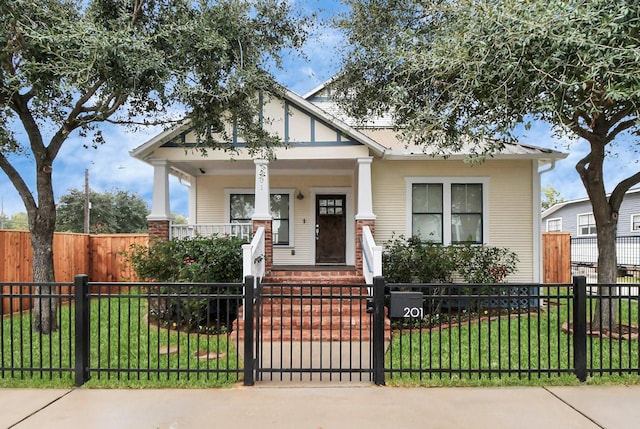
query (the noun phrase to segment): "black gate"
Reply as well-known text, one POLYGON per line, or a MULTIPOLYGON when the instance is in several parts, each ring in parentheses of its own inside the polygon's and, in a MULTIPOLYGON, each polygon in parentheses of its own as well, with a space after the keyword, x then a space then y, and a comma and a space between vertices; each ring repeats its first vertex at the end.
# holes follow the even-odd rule
POLYGON ((255 376, 257 381, 373 381, 373 326, 372 315, 367 309, 370 288, 364 285, 306 284, 257 284, 255 300, 255 376))

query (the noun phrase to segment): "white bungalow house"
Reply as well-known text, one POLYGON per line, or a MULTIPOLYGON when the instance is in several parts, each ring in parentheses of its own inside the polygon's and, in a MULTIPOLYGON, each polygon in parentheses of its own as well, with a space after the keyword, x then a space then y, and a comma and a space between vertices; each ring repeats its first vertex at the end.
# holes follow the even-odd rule
MULTIPOLYGON (((253 244, 254 258, 247 253, 245 264, 247 272, 269 276, 280 270, 329 270, 348 271, 357 276, 380 274, 379 254, 381 245, 395 235, 419 235, 429 240, 446 244, 466 242, 506 247, 516 252, 520 260, 517 273, 510 278, 514 281, 537 282, 541 279, 540 216, 540 175, 566 155, 556 151, 518 144, 507 144, 503 151, 478 166, 465 163, 466 153, 453 153, 448 157, 434 157, 415 148, 407 148, 397 137, 387 119, 380 118, 365 126, 357 126, 347 118, 341 118, 330 98, 330 92, 324 84, 303 97, 288 90, 282 99, 273 97, 265 101, 262 110, 268 128, 290 145, 275 150, 276 160, 253 159, 242 149, 232 156, 221 151, 209 150, 206 157, 192 147, 196 140, 187 124, 158 135, 132 151, 132 156, 155 167, 152 209, 149 218, 150 234, 165 238, 195 233, 222 232, 250 235, 255 232, 253 244), (170 225, 168 177, 171 173, 190 185, 189 226, 170 225), (266 265, 252 267, 255 255, 266 254, 266 265)), ((241 140, 234 136, 234 143, 241 144, 241 140)))

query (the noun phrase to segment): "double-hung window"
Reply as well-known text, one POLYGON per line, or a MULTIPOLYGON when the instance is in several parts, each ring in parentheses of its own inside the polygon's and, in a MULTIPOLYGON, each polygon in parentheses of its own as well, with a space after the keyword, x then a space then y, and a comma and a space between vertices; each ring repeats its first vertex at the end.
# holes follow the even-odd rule
POLYGON ((408 209, 407 230, 408 235, 418 237, 425 241, 441 244, 459 244, 463 243, 482 244, 486 239, 488 178, 407 178, 407 205, 408 209))
POLYGON ((591 213, 586 214, 578 214, 578 236, 592 235, 596 235, 596 228, 594 215, 591 213))
MULTIPOLYGON (((274 245, 289 245, 291 237, 290 227, 292 192, 270 193, 270 211, 273 219, 272 226, 272 239, 274 245)), ((255 195, 252 193, 229 192, 229 219, 230 223, 249 223, 255 211, 255 195)))
POLYGON ((552 219, 548 219, 547 222, 547 232, 557 232, 562 231, 562 218, 554 218, 552 219))
POLYGON ((631 232, 640 232, 640 214, 633 214, 631 217, 631 232))

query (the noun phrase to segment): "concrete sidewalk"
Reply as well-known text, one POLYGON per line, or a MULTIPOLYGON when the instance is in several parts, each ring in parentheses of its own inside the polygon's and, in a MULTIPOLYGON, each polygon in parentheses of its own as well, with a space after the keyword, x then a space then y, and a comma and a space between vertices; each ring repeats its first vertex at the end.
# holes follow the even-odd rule
POLYGON ((0 427, 24 429, 28 428, 47 429, 67 428, 116 429, 132 428, 173 429, 224 427, 237 428, 401 428, 510 428, 525 429, 580 428, 635 429, 640 427, 640 386, 609 386, 497 388, 397 388, 364 386, 337 387, 329 384, 317 385, 301 384, 287 387, 264 387, 200 390, 106 390, 88 389, 56 390, 0 389, 0 427))

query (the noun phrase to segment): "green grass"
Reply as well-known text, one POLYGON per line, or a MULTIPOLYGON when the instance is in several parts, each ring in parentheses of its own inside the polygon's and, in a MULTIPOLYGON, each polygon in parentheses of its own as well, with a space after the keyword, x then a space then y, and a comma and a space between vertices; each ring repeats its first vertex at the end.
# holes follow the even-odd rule
MULTIPOLYGON (((138 388, 155 387, 218 387, 232 385, 239 380, 238 373, 214 372, 230 369, 235 372, 240 366, 235 343, 229 340, 227 335, 188 334, 171 329, 166 329, 147 322, 147 299, 132 294, 111 298, 94 299, 91 304, 90 353, 90 368, 105 368, 105 372, 91 369, 91 378, 84 386, 105 388, 126 387, 138 388), (185 373, 169 372, 178 369, 189 371, 185 373), (130 368, 130 371, 120 371, 121 367, 130 368), (197 358, 204 353, 208 358, 197 358)), ((75 360, 75 347, 73 337, 75 318, 68 306, 62 306, 59 313, 60 329, 51 335, 38 335, 31 330, 31 314, 3 319, 0 334, 0 362, 4 368, 34 368, 42 366, 44 370, 0 370, 0 387, 72 387, 75 375, 72 370, 75 360)))
MULTIPOLYGON (((477 316, 435 329, 407 329, 394 332, 386 357, 385 368, 391 368, 386 377, 387 384, 405 386, 483 386, 506 385, 572 385, 580 384, 574 374, 565 370, 573 367, 573 336, 563 332, 562 327, 572 315, 565 300, 555 299, 546 311, 508 317, 504 314, 491 320, 477 316), (479 370, 492 372, 482 374, 479 370)), ((637 339, 631 341, 587 338, 587 367, 599 367, 608 370, 596 373, 588 379, 588 383, 640 383, 640 375, 636 374, 623 374, 627 368, 640 368, 640 352, 637 339)), ((624 300, 619 310, 623 316, 621 322, 639 325, 637 301, 624 300)), ((589 300, 593 309, 595 300, 589 300)))

